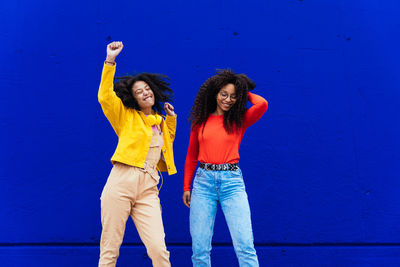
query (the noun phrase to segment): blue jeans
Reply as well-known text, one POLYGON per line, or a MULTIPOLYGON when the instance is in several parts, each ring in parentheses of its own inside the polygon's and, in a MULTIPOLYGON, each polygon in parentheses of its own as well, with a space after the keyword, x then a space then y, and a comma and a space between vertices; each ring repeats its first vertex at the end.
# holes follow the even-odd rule
POLYGON ((210 171, 199 168, 196 173, 191 196, 190 213, 190 231, 192 239, 192 251, 193 249, 192 261, 194 267, 211 266, 210 256, 211 248, 211 242, 218 202, 220 203, 228 226, 237 258, 241 267, 259 267, 258 260, 254 246, 251 222, 250 209, 240 168, 236 171, 210 171))

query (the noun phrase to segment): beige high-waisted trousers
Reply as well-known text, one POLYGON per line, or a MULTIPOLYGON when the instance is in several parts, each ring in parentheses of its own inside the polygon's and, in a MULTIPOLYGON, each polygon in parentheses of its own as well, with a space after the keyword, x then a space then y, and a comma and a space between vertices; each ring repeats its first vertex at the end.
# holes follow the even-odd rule
POLYGON ((151 144, 146 160, 145 167, 141 168, 131 166, 116 162, 112 169, 102 193, 101 198, 101 212, 102 230, 100 246, 100 255, 99 266, 103 267, 108 266, 115 266, 119 255, 119 251, 124 235, 126 222, 130 214, 141 239, 147 249, 147 253, 155 267, 162 267, 171 266, 169 260, 169 253, 166 248, 165 241, 165 235, 162 220, 157 186, 159 178, 156 168, 156 164, 159 160, 161 155, 162 141, 162 134, 154 131, 151 144))

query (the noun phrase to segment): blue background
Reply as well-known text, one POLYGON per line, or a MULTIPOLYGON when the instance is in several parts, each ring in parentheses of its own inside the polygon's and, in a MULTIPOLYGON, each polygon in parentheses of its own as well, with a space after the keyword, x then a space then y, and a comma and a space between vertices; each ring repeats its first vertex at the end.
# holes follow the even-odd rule
MULTIPOLYGON (((242 168, 251 206, 255 241, 261 266, 400 266, 400 134, 398 105, 400 93, 400 36, 399 1, 324 0, 242 1, 235 0, 121 1, 35 1, 17 0, 0 2, 0 44, 1 48, 0 81, 0 266, 96 266, 99 252, 98 246, 101 230, 99 196, 112 166, 109 160, 118 142, 96 99, 107 42, 123 40, 124 48, 118 59, 117 75, 142 71, 164 73, 170 76, 175 95, 174 107, 178 115, 178 126, 174 148, 178 174, 164 177, 164 184, 160 193, 167 242, 173 266, 191 266, 191 243, 188 218, 189 210, 182 203, 183 170, 189 136, 188 113, 200 85, 218 69, 227 67, 246 74, 258 84, 255 92, 269 100, 269 108, 264 117, 247 131, 240 149, 242 168)), ((238 266, 223 215, 219 209, 213 241, 212 266, 238 266)), ((152 266, 132 222, 129 220, 118 266, 152 266)))

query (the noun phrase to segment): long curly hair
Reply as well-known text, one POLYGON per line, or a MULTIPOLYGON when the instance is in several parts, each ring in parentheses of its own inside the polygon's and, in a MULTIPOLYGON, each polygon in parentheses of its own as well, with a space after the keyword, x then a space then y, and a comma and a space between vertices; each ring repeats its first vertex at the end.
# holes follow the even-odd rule
POLYGON ((236 74, 231 70, 226 69, 222 70, 218 70, 216 75, 211 77, 204 82, 201 86, 196 97, 191 110, 191 114, 189 119, 192 123, 192 128, 202 126, 204 131, 204 126, 210 114, 216 110, 217 106, 217 101, 216 99, 217 95, 222 88, 228 84, 233 84, 235 88, 236 102, 229 110, 224 113, 224 118, 223 122, 225 130, 229 133, 231 133, 241 128, 243 124, 243 116, 246 111, 246 107, 248 99, 248 92, 256 87, 255 81, 253 81, 244 74, 236 74))
POLYGON ((138 102, 132 94, 132 86, 138 81, 142 81, 148 84, 153 92, 155 99, 153 109, 157 112, 161 114, 162 110, 161 102, 172 102, 173 93, 172 89, 169 87, 170 83, 168 82, 169 78, 168 76, 160 74, 145 73, 141 73, 134 76, 130 76, 116 77, 116 81, 114 84, 114 90, 117 96, 121 99, 124 106, 135 109, 140 111, 140 108, 138 102))

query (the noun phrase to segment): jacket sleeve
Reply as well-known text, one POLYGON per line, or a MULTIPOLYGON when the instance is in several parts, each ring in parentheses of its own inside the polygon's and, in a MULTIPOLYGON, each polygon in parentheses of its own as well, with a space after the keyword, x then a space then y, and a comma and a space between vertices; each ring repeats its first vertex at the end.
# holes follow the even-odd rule
POLYGON ((167 115, 165 120, 168 130, 171 140, 171 142, 173 142, 175 138, 175 135, 177 123, 177 115, 173 116, 169 116, 167 115))
POLYGON ((111 124, 118 136, 119 135, 120 129, 120 123, 121 117, 125 109, 121 100, 115 93, 113 89, 113 82, 116 66, 111 66, 104 64, 102 74, 101 81, 98 93, 98 100, 101 105, 103 111, 105 115, 111 124))

